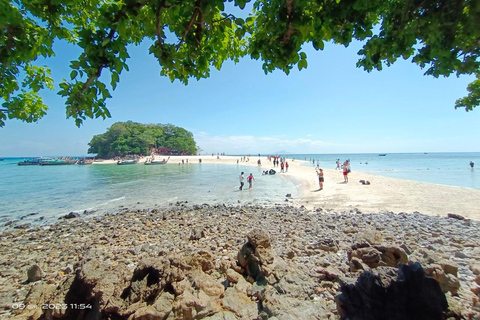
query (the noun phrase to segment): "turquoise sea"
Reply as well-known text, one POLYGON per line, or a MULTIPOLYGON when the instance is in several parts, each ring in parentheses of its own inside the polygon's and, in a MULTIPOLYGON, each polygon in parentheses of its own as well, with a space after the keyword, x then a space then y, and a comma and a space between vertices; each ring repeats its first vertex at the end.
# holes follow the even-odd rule
MULTIPOLYGON (((43 166, 18 166, 17 163, 25 158, 7 158, 0 162, 0 229, 11 221, 21 219, 20 223, 42 224, 56 221, 59 217, 72 212, 95 211, 95 214, 115 213, 124 208, 135 209, 158 208, 188 201, 188 205, 207 203, 211 205, 218 204, 234 205, 243 204, 273 205, 277 203, 284 203, 285 195, 289 193, 294 197, 299 194, 295 183, 278 174, 273 176, 262 176, 261 171, 269 168, 264 164, 262 168, 239 165, 224 165, 191 163, 187 165, 170 164, 157 166, 146 166, 142 164, 124 166, 95 164, 91 165, 43 166), (241 171, 255 175, 254 188, 240 192, 238 178, 241 171)), ((318 161, 320 167, 334 169, 336 159, 345 160, 350 158, 352 170, 364 171, 378 175, 455 186, 480 189, 480 153, 409 153, 407 154, 387 154, 383 157, 376 154, 328 154, 284 155, 289 161, 293 159, 310 161, 305 165, 316 166, 318 161), (469 165, 470 160, 476 164, 476 168, 472 170, 469 165)))
POLYGON ((318 155, 312 154, 287 156, 287 158, 294 157, 297 159, 310 161, 308 165, 313 166, 313 160, 315 160, 315 167, 319 161, 320 167, 335 169, 336 165, 336 159, 340 159, 341 164, 348 159, 351 161, 351 166, 352 170, 362 171, 378 175, 430 183, 471 188, 480 189, 480 152, 474 153, 393 153, 382 156, 378 154, 326 154, 318 155), (470 161, 474 162, 475 166, 473 170, 469 165, 470 161))
POLYGON ((43 224, 54 222, 60 217, 71 212, 95 211, 95 214, 115 213, 124 208, 135 209, 158 208, 188 201, 188 205, 215 204, 237 205, 235 204, 272 205, 283 202, 287 193, 297 196, 297 189, 293 183, 281 175, 262 176, 262 168, 240 165, 224 165, 191 163, 183 165, 172 164, 151 166, 140 164, 120 166, 112 164, 46 166, 18 166, 17 163, 25 158, 7 158, 0 162, 0 229, 12 220, 21 219, 21 223, 43 224), (239 191, 239 175, 243 170, 246 175, 253 173, 255 180, 250 191, 246 185, 243 191, 239 191))

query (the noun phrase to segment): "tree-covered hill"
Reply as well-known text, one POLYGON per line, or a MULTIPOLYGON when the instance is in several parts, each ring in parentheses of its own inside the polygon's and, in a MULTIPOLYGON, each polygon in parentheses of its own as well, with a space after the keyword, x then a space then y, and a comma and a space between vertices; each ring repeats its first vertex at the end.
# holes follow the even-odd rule
POLYGON ((188 154, 196 154, 198 149, 194 140, 192 133, 183 128, 168 124, 143 124, 129 121, 127 122, 118 122, 114 124, 103 134, 95 135, 89 143, 88 153, 96 153, 99 158, 109 158, 117 156, 148 154, 153 149, 162 149, 166 151, 188 154))

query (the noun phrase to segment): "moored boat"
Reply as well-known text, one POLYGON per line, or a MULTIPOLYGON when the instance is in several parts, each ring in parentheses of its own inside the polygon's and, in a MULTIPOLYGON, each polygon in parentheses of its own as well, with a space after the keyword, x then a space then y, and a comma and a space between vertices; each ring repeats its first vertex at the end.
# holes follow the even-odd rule
POLYGON ((90 158, 86 157, 84 158, 80 158, 77 162, 77 164, 82 165, 86 165, 93 164, 95 160, 95 158, 90 158))
POLYGON ((386 154, 379 154, 379 156, 386 156, 386 154))
POLYGON ((158 160, 154 160, 143 163, 146 165, 159 165, 166 164, 168 161, 170 157, 166 158, 168 159, 158 160))
POLYGON ((38 164, 42 166, 49 165, 72 165, 77 163, 77 160, 71 159, 46 159, 48 160, 43 160, 38 164))
POLYGON ((117 163, 117 165, 122 165, 137 164, 138 162, 138 160, 136 159, 126 159, 124 160, 119 160, 117 163))
POLYGON ((19 167, 20 166, 35 165, 39 165, 40 163, 43 159, 41 158, 35 158, 33 159, 26 159, 22 161, 18 162, 19 167))

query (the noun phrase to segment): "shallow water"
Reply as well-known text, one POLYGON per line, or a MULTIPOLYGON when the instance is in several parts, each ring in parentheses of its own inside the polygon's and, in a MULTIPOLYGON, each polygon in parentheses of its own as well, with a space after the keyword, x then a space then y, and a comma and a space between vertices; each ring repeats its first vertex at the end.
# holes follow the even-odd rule
POLYGON ((339 158, 341 163, 350 158, 352 171, 356 170, 389 177, 446 185, 480 189, 480 153, 392 153, 385 156, 380 156, 377 154, 356 154, 294 155, 286 155, 287 159, 293 158, 310 161, 309 165, 313 166, 312 160, 315 160, 315 166, 319 160, 320 167, 334 169, 336 166, 335 161, 339 158), (474 162, 476 167, 472 170, 469 165, 470 161, 474 162))
POLYGON ((174 164, 148 166, 141 164, 121 166, 96 164, 92 165, 40 166, 17 166, 19 159, 7 159, 0 163, 0 172, 3 178, 0 183, 1 192, 0 197, 0 219, 6 221, 24 217, 25 222, 42 224, 54 221, 59 217, 73 211, 81 213, 85 210, 96 210, 97 214, 115 212, 122 208, 155 208, 186 201, 190 204, 249 204, 270 205, 284 201, 286 193, 291 193, 293 197, 298 196, 298 190, 294 183, 278 174, 271 176, 262 176, 262 168, 239 165, 199 164, 178 165, 174 164), (240 192, 238 176, 242 170, 248 175, 251 171, 255 178, 252 189, 248 191, 248 185, 240 192), (31 213, 39 213, 31 216, 26 216, 31 213), (38 219, 43 216, 43 221, 38 219))
MULTIPOLYGON (((0 227, 8 221, 24 217, 22 223, 44 224, 55 221, 61 216, 73 211, 81 213, 85 210, 95 210, 97 215, 117 211, 123 208, 137 209, 154 208, 186 201, 190 204, 225 204, 229 205, 246 204, 271 205, 284 202, 286 194, 290 193, 295 198, 300 194, 296 183, 279 174, 272 176, 261 176, 262 170, 271 169, 266 164, 260 168, 241 165, 199 164, 178 165, 174 164, 151 166, 140 164, 123 166, 109 165, 25 166, 16 165, 22 158, 8 158, 0 162, 0 227), (252 191, 246 187, 240 193, 238 177, 242 170, 247 176, 251 171, 256 179, 252 191)), ((290 162, 292 158, 310 161, 307 165, 314 166, 312 160, 318 161, 321 167, 334 169, 336 159, 350 159, 352 170, 364 171, 379 175, 425 182, 480 189, 480 153, 411 153, 407 154, 389 154, 382 156, 375 154, 285 155, 290 162), (477 168, 473 170, 468 166, 470 161, 477 163, 477 168)))

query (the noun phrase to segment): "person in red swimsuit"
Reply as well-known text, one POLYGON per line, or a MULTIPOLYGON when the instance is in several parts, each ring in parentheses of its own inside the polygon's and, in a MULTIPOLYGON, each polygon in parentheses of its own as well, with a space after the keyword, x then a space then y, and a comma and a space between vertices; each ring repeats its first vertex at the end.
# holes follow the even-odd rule
POLYGON ((252 173, 251 172, 247 179, 249 183, 249 189, 253 188, 252 187, 252 181, 253 181, 255 180, 252 173))
POLYGON ((347 168, 348 170, 348 165, 347 161, 345 161, 342 167, 343 171, 344 181, 344 183, 348 183, 348 173, 347 168))

